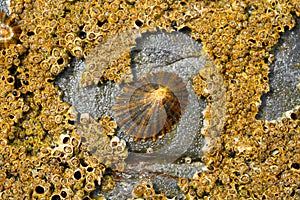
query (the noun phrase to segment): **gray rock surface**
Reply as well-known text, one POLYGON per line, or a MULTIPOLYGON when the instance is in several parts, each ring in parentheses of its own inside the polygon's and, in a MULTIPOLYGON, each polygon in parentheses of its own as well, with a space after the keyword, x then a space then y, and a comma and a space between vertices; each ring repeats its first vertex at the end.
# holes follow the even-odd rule
POLYGON ((271 53, 274 53, 275 60, 270 66, 269 81, 270 87, 270 91, 262 96, 262 104, 259 112, 257 118, 262 119, 269 120, 267 121, 275 120, 283 116, 284 112, 286 112, 296 107, 294 106, 300 105, 300 92, 297 86, 300 74, 300 20, 297 18, 297 25, 292 30, 284 32, 279 40, 279 41, 274 47, 271 53))
POLYGON ((55 82, 60 88, 64 93, 63 99, 67 102, 74 106, 76 110, 80 113, 88 113, 95 118, 100 117, 104 115, 113 115, 111 108, 116 95, 120 93, 120 88, 111 82, 108 82, 99 86, 95 85, 84 87, 80 86, 80 81, 82 74, 86 68, 85 62, 77 59, 73 59, 70 64, 68 68, 60 75, 56 78, 55 82))
POLYGON ((10 2, 5 0, 0 0, 0 10, 7 13, 8 14, 9 13, 8 9, 7 2, 10 2))

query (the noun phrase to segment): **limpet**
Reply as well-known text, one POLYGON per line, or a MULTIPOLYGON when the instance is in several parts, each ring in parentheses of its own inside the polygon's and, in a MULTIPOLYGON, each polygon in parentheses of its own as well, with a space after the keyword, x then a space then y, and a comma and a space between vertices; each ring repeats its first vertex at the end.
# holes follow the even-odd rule
POLYGON ((161 71, 156 73, 149 73, 144 77, 136 81, 131 82, 124 87, 121 94, 116 99, 116 104, 112 107, 118 120, 118 125, 124 129, 126 133, 134 137, 135 142, 140 139, 144 141, 149 138, 156 142, 157 136, 162 136, 171 131, 173 125, 177 124, 185 109, 188 103, 188 92, 186 88, 186 85, 178 75, 174 73, 161 71))
POLYGON ((21 28, 20 28, 15 20, 7 15, 6 13, 0 11, 0 49, 5 48, 7 48, 10 44, 14 44, 17 43, 18 39, 19 36, 21 32, 21 28))

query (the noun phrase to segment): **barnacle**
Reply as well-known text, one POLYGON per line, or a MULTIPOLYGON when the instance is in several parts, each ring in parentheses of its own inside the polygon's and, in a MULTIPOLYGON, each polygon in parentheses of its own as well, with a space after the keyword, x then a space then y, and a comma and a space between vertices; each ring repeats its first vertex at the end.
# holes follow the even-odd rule
MULTIPOLYGON (((129 64, 127 58, 129 57, 130 49, 135 43, 135 40, 138 34, 138 31, 133 29, 116 35, 102 42, 94 48, 89 50, 85 55, 86 59, 86 66, 87 64, 86 70, 83 74, 81 81, 81 86, 89 86, 87 85, 102 83, 103 79, 114 80, 115 76, 120 73, 120 71, 124 70, 129 64), (119 70, 117 66, 123 66, 119 70)), ((92 33, 96 37, 101 33, 97 34, 92 33)))
MULTIPOLYGON (((156 199, 166 200, 170 199, 166 197, 165 194, 157 193, 156 192, 153 186, 153 183, 149 180, 142 180, 136 185, 135 186, 132 192, 132 196, 135 197, 130 199, 130 200, 139 199, 156 199)), ((172 199, 174 199, 173 197, 172 199)))
POLYGON ((10 44, 14 44, 17 43, 19 35, 20 35, 21 31, 21 30, 14 18, 9 17, 6 13, 0 11, 0 49, 9 47, 10 44))
POLYGON ((113 108, 115 115, 118 119, 118 123, 129 135, 133 136, 135 141, 141 139, 145 141, 146 139, 151 138, 154 142, 158 136, 162 136, 171 131, 173 125, 177 123, 182 115, 188 102, 188 93, 185 84, 180 77, 173 73, 161 71, 157 73, 151 73, 137 81, 132 82, 125 86, 121 95, 116 98, 116 103, 113 108))
MULTIPOLYGON (((112 136, 116 127, 115 122, 110 119, 110 117, 106 116, 102 117, 99 123, 94 119, 87 113, 82 113, 80 116, 80 123, 77 127, 76 131, 78 135, 82 137, 83 143, 88 151, 97 158, 96 161, 102 163, 114 169, 119 171, 123 171, 125 166, 124 160, 127 156, 127 150, 125 141, 115 136, 114 135, 111 139, 108 135, 112 136)), ((91 163, 96 160, 91 159, 90 161, 91 163)), ((72 164, 76 164, 76 159, 72 164)), ((72 137, 71 140, 72 143, 72 137)))

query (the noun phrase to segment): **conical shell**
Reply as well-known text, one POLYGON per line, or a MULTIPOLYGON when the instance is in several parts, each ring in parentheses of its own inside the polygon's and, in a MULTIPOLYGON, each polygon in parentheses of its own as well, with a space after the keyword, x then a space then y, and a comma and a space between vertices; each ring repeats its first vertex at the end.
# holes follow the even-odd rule
POLYGON ((15 44, 17 43, 19 39, 19 35, 21 34, 21 29, 14 18, 10 17, 4 12, 0 11, 0 49, 6 48, 9 47, 10 44, 15 44))
POLYGON ((119 126, 128 134, 134 137, 135 141, 141 139, 144 141, 150 137, 154 142, 157 137, 171 131, 173 125, 177 124, 188 102, 188 93, 186 87, 186 85, 181 78, 174 73, 161 71, 157 73, 151 73, 137 81, 132 82, 125 86, 120 96, 116 97, 116 103, 113 108, 119 126))

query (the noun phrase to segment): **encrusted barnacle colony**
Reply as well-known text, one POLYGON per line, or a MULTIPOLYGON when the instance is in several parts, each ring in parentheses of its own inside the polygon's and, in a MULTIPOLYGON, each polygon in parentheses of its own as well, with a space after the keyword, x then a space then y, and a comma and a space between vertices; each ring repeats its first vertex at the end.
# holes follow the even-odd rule
POLYGON ((124 159, 126 158, 128 154, 125 141, 121 139, 114 135, 116 127, 116 123, 108 116, 103 116, 98 122, 87 113, 81 113, 79 123, 76 128, 76 132, 81 138, 83 142, 82 143, 87 150, 94 156, 98 159, 99 162, 105 164, 105 166, 110 167, 115 170, 119 171, 123 171, 125 167, 124 159))
POLYGON ((173 126, 178 122, 183 113, 188 102, 188 92, 186 88, 186 85, 178 75, 174 73, 161 71, 156 73, 151 73, 137 81, 133 81, 124 87, 121 95, 116 98, 116 103, 113 108, 115 115, 118 119, 118 123, 129 135, 133 136, 135 141, 141 139, 144 141, 149 138, 156 142, 157 136, 162 136, 171 131, 173 126))
POLYGON ((7 48, 10 44, 14 44, 17 43, 19 35, 20 35, 21 31, 21 30, 14 18, 9 17, 6 13, 0 11, 0 49, 5 48, 7 48))
POLYGON ((130 73, 129 60, 130 62, 129 56, 130 48, 135 45, 135 40, 139 33, 137 30, 133 29, 132 30, 117 34, 105 40, 94 48, 90 50, 86 53, 86 69, 83 74, 80 82, 82 86, 88 86, 94 84, 103 83, 103 80, 109 80, 118 83, 122 80, 126 82, 127 79, 131 80, 129 73, 130 73))

